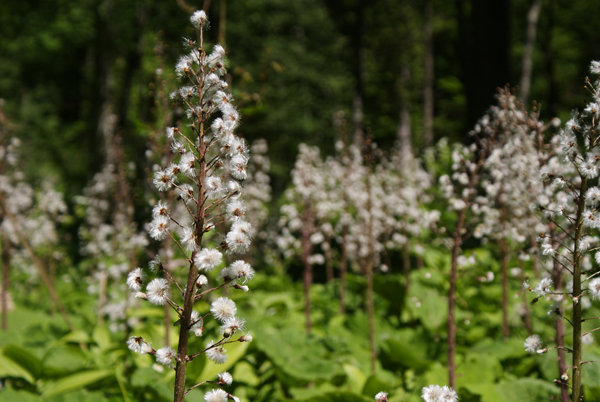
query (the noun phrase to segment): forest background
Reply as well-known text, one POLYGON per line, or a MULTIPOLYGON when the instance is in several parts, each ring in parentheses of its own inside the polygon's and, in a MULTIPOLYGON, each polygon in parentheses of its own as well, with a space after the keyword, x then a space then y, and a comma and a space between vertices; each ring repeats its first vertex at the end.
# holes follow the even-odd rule
MULTIPOLYGON (((97 299, 87 294, 87 281, 94 264, 80 252, 84 245, 79 231, 86 217, 77 212, 76 198, 109 159, 104 126, 106 109, 114 113, 119 160, 129 163, 128 181, 133 223, 141 230, 150 217, 148 143, 164 132, 165 121, 161 93, 175 88, 174 64, 183 49, 182 36, 194 36, 186 23, 193 10, 204 7, 211 21, 207 42, 227 45, 229 65, 228 79, 243 119, 238 133, 250 143, 259 138, 267 141, 272 193, 266 227, 278 229, 279 210, 301 142, 318 147, 323 155, 334 155, 337 141, 359 144, 369 136, 385 151, 398 141, 410 144, 417 156, 444 137, 451 142, 470 143, 469 131, 495 100, 497 89, 509 83, 528 108, 533 104, 543 120, 568 119, 572 109, 583 106, 583 82, 591 60, 598 59, 600 7, 593 1, 534 0, 454 1, 254 0, 250 1, 210 0, 197 4, 180 0, 167 1, 53 0, 0 2, 0 105, 5 126, 21 141, 21 170, 36 189, 50 182, 64 197, 69 213, 58 229, 63 258, 51 271, 61 298, 77 329, 71 332, 48 302, 45 290, 19 270, 10 271, 14 309, 7 325, 12 336, 0 336, 5 362, 0 400, 145 400, 150 397, 169 399, 169 392, 147 362, 126 357, 124 340, 130 328, 111 333, 109 325, 90 317, 97 299), (60 382, 82 369, 90 370, 89 378, 60 382), (65 362, 50 363, 58 353, 67 356, 65 362), (45 333, 29 336, 34 328, 45 333), (9 360, 19 367, 6 369, 9 360)), ((337 291, 324 269, 314 269, 314 335, 304 335, 301 261, 275 257, 258 247, 252 255, 263 300, 247 309, 267 343, 254 342, 248 350, 249 357, 236 356, 241 394, 250 400, 362 400, 385 388, 397 400, 418 400, 420 385, 444 381, 443 346, 431 346, 444 336, 445 311, 436 304, 422 316, 392 296, 396 288, 405 289, 401 271, 408 262, 399 255, 391 265, 391 273, 378 287, 377 324, 389 338, 378 339, 378 374, 370 369, 364 309, 364 277, 349 278, 349 310, 338 315, 337 291), (259 316, 276 308, 276 319, 259 322, 259 316), (278 345, 282 352, 269 351, 268 342, 278 345), (337 348, 339 339, 346 339, 345 349, 337 348), (404 346, 415 341, 415 351, 404 346)), ((514 392, 526 392, 533 402, 556 394, 556 388, 548 385, 556 375, 545 356, 533 362, 524 356, 522 343, 527 333, 515 320, 515 337, 502 341, 498 290, 490 285, 488 298, 473 301, 497 306, 485 322, 462 338, 461 400, 513 400, 514 392), (490 352, 491 358, 476 357, 478 351, 490 352)), ((474 242, 466 247, 477 250, 490 272, 498 269, 495 247, 474 242)), ((423 261, 413 254, 407 264, 433 266, 448 256, 438 249, 423 261)), ((475 275, 463 290, 468 297, 479 285, 475 275)), ((591 401, 600 388, 598 379, 586 391, 591 401)), ((142 253, 138 258, 144 264, 152 257, 142 253)), ((438 293, 443 296, 446 286, 441 282, 438 293)), ((208 366, 195 369, 205 375, 208 366)))

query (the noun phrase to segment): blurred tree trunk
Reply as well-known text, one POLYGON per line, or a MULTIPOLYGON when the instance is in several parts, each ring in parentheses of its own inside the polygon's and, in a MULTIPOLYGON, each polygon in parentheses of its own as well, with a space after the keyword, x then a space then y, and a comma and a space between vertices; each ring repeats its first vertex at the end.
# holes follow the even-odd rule
POLYGON ((352 115, 354 134, 354 144, 360 147, 364 141, 364 51, 363 47, 364 25, 364 2, 359 0, 356 7, 355 24, 353 35, 353 72, 355 81, 355 85, 353 99, 352 115))
POLYGON ((434 121, 434 95, 433 91, 434 83, 434 54, 433 31, 432 20, 433 22, 433 0, 425 0, 424 38, 425 51, 424 76, 424 109, 423 126, 424 130, 423 135, 423 145, 425 148, 433 146, 434 141, 433 125, 434 121))
POLYGON ((510 43, 509 23, 510 19, 510 0, 481 1, 477 0, 469 0, 469 7, 465 7, 465 0, 455 0, 457 11, 459 34, 457 46, 460 58, 462 81, 465 88, 468 109, 467 113, 468 127, 472 127, 485 112, 493 101, 497 88, 502 87, 510 81, 509 47, 510 43), (470 9, 470 15, 466 16, 466 9, 470 9))
POLYGON ((557 84, 555 68, 555 60, 552 46, 554 27, 555 23, 554 16, 554 0, 548 0, 547 7, 544 8, 546 17, 540 22, 542 34, 539 41, 542 52, 544 77, 548 88, 545 98, 547 101, 547 109, 550 116, 557 116, 559 111, 559 89, 557 84))
POLYGON ((401 70, 401 78, 402 86, 400 97, 401 98, 400 115, 399 123, 397 129, 397 139, 399 140, 403 156, 408 152, 412 152, 411 116, 410 111, 410 103, 408 86, 410 82, 410 69, 408 63, 403 63, 401 70))
POLYGON ((218 41, 224 48, 226 44, 226 31, 227 9, 227 0, 220 0, 219 19, 219 24, 218 41))
POLYGON ((520 88, 521 87, 520 95, 524 104, 527 104, 530 92, 532 76, 533 58, 533 52, 536 39, 536 35, 541 6, 541 0, 533 0, 527 16, 526 40, 523 52, 522 69, 520 88))

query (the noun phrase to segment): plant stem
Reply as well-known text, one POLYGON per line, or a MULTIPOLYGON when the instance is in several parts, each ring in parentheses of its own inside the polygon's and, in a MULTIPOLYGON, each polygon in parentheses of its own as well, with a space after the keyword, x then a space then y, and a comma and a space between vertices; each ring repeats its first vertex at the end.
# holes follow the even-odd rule
POLYGON ((581 337, 582 333, 581 288, 581 252, 578 244, 582 236, 583 228, 583 213, 585 206, 585 200, 584 196, 587 190, 587 178, 582 177, 582 184, 579 192, 578 203, 575 226, 576 231, 575 234, 573 254, 573 320, 573 357, 572 364, 573 368, 572 383, 572 402, 578 402, 582 399, 581 384, 581 372, 582 344, 581 337))
POLYGON ((345 314, 345 304, 346 282, 346 278, 348 263, 346 246, 348 231, 347 225, 344 225, 342 231, 342 237, 340 263, 340 314, 345 314))
POLYGON ((307 206, 304 212, 304 225, 302 229, 302 263, 304 267, 303 278, 303 282, 305 305, 305 322, 307 334, 310 334, 311 330, 310 305, 310 287, 312 283, 312 265, 309 260, 312 248, 312 244, 310 241, 311 227, 310 223, 311 221, 310 206, 307 206))
POLYGON ((501 264, 502 286, 502 311, 503 323, 502 327, 503 331, 503 336, 505 340, 509 338, 510 333, 508 321, 508 271, 509 253, 507 245, 505 239, 501 238, 498 243, 500 248, 501 256, 501 264))
POLYGON ((410 257, 409 248, 408 244, 406 244, 403 249, 403 270, 405 281, 405 297, 407 297, 410 289, 410 257))
POLYGON ((464 224, 465 214, 465 209, 463 208, 459 213, 457 224, 453 237, 453 243, 451 263, 449 299, 448 324, 448 364, 449 386, 455 390, 455 359, 456 337, 455 310, 456 285, 457 279, 457 262, 459 250, 462 242, 461 232, 464 224))
MULTIPOLYGON (((181 323, 178 346, 174 396, 174 402, 183 402, 185 397, 185 385, 188 354, 188 345, 191 319, 195 298, 195 292, 196 280, 198 276, 198 270, 193 261, 196 251, 192 255, 186 288, 185 292, 183 312, 180 319, 181 323)), ((205 215, 205 210, 204 201, 206 192, 203 186, 206 176, 206 149, 204 139, 204 127, 199 116, 199 143, 198 150, 200 165, 198 169, 199 174, 198 179, 199 186, 197 200, 196 204, 197 208, 194 223, 195 227, 196 243, 198 247, 198 252, 201 248, 205 215)), ((199 44, 203 44, 202 39, 199 44)))

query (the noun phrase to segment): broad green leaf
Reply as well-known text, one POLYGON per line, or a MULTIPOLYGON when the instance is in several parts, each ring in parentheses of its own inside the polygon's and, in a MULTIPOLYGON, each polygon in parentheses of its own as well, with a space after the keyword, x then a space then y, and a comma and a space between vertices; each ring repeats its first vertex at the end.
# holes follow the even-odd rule
POLYGON ((343 367, 345 373, 346 373, 350 387, 355 393, 360 394, 364 387, 366 381, 366 377, 362 371, 356 367, 348 364, 344 364, 343 367))
POLYGON ((427 338, 418 332, 413 330, 402 330, 394 333, 392 338, 388 338, 384 343, 382 349, 382 353, 386 353, 388 359, 402 367, 409 369, 423 369, 428 367, 430 363, 426 356, 427 348, 427 338))
POLYGON ((395 306, 399 309, 404 304, 405 288, 404 278, 398 275, 376 275, 374 278, 373 289, 376 293, 390 302, 391 306, 395 306))
POLYGON ((44 377, 63 376, 66 374, 85 369, 87 364, 88 360, 85 354, 78 346, 66 344, 58 344, 58 345, 49 349, 43 359, 43 373, 44 377))
POLYGON ((372 398, 367 398, 363 396, 354 393, 341 391, 337 391, 335 392, 331 392, 313 397, 306 400, 308 402, 367 402, 372 402, 372 398))
POLYGON ((307 381, 328 380, 340 373, 340 366, 332 360, 330 352, 326 349, 322 341, 314 337, 309 337, 303 332, 292 326, 280 329, 270 326, 262 328, 256 327, 254 345, 267 355, 273 364, 286 375, 298 381, 307 381))
POLYGON ((11 359, 1 354, 0 355, 0 378, 5 377, 9 377, 22 378, 32 384, 35 384, 35 379, 31 373, 15 362, 11 359))
POLYGON ((75 374, 62 378, 49 386, 41 396, 46 399, 72 391, 87 386, 113 375, 113 372, 108 370, 93 370, 91 371, 87 371, 75 374))
POLYGON ((5 388, 7 389, 0 390, 0 402, 41 402, 42 400, 40 396, 28 392, 23 390, 14 390, 10 388, 5 388))
POLYGON ((61 338, 62 343, 63 342, 67 342, 82 343, 86 344, 90 342, 90 338, 88 334, 83 331, 79 330, 77 331, 73 331, 61 338))
POLYGON ((90 391, 83 389, 78 389, 80 390, 72 391, 66 394, 58 395, 49 399, 48 402, 105 402, 106 398, 103 392, 99 391, 90 392, 90 391))
POLYGON ((372 397, 378 393, 383 391, 388 393, 392 391, 392 386, 388 382, 383 380, 380 376, 372 375, 366 381, 364 385, 362 390, 362 394, 368 397, 372 397))
POLYGON ((457 385, 458 387, 462 386, 469 388, 470 384, 475 384, 494 383, 496 379, 502 374, 502 367, 499 362, 495 357, 483 354, 470 354, 465 356, 463 361, 456 371, 457 385))
POLYGON ((484 354, 494 356, 500 360, 503 360, 511 358, 520 358, 528 355, 523 346, 523 340, 514 338, 512 338, 506 341, 501 341, 493 340, 488 338, 482 341, 470 348, 470 352, 484 354))
POLYGON ((236 382, 240 381, 254 387, 259 385, 260 379, 256 376, 254 367, 252 367, 248 362, 242 361, 235 365, 234 370, 232 374, 236 382))
POLYGON ((583 357, 582 361, 595 361, 593 363, 589 363, 582 365, 582 384, 589 387, 600 388, 600 363, 594 363, 599 361, 600 361, 600 356, 589 353, 583 353, 583 357))
POLYGON ((40 360, 35 356, 25 349, 15 345, 7 345, 1 349, 1 354, 10 359, 22 367, 26 370, 37 380, 41 375, 42 368, 42 364, 40 360))
POLYGON ((556 397, 560 392, 560 390, 552 384, 541 380, 528 378, 501 382, 497 387, 498 392, 502 397, 505 402, 513 402, 517 401, 522 402, 546 402, 556 397))
POLYGON ((149 367, 145 367, 141 368, 138 368, 133 374, 131 378, 131 384, 133 387, 140 388, 149 387, 160 396, 167 399, 172 399, 173 393, 173 388, 165 382, 165 378, 164 374, 159 373, 149 367))
POLYGON ((107 349, 111 345, 111 341, 109 332, 107 328, 103 326, 95 326, 92 336, 92 340, 99 346, 101 350, 107 349))
POLYGON ((336 392, 337 391, 336 387, 327 382, 326 382, 318 386, 314 386, 307 388, 290 388, 290 392, 292 395, 294 400, 304 400, 315 397, 332 392, 336 392))
POLYGON ((424 327, 432 331, 437 330, 446 320, 448 313, 448 304, 446 300, 436 292, 432 291, 424 291, 418 296, 416 302, 408 302, 407 305, 409 309, 415 317, 419 318, 424 327))
POLYGON ((223 364, 216 364, 208 359, 202 371, 196 382, 198 383, 207 380, 216 381, 218 373, 226 371, 234 365, 238 360, 242 358, 249 345, 247 342, 235 342, 237 343, 228 344, 224 346, 228 356, 227 361, 223 364))

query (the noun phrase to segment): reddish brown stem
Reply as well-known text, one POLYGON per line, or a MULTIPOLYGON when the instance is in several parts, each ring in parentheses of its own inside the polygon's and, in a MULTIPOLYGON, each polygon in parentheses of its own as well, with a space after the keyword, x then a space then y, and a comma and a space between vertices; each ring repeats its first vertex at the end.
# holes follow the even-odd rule
POLYGON ((500 248, 501 258, 501 265, 502 287, 502 315, 503 319, 502 324, 502 331, 504 339, 508 339, 510 333, 508 319, 508 263, 510 258, 508 248, 505 239, 500 239, 498 243, 500 248))
POLYGON ((311 230, 310 220, 311 216, 309 208, 307 207, 303 215, 304 225, 302 231, 302 263, 304 268, 303 277, 303 281, 305 304, 305 311, 306 331, 309 335, 311 331, 310 304, 310 287, 312 283, 312 265, 309 260, 312 249, 312 244, 310 240, 311 230))
POLYGON ((346 278, 348 263, 346 246, 348 230, 348 226, 344 225, 342 235, 342 240, 340 254, 341 252, 340 259, 340 314, 345 314, 345 304, 346 282, 346 278))
POLYGON ((455 387, 455 359, 456 337, 455 310, 456 286, 458 276, 457 271, 458 263, 457 263, 460 247, 462 243, 461 233, 463 228, 465 216, 465 209, 461 209, 459 213, 457 225, 453 237, 453 243, 451 263, 449 299, 448 322, 448 366, 449 386, 454 389, 455 387))

